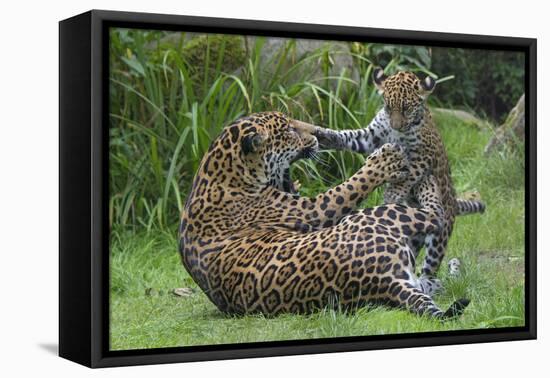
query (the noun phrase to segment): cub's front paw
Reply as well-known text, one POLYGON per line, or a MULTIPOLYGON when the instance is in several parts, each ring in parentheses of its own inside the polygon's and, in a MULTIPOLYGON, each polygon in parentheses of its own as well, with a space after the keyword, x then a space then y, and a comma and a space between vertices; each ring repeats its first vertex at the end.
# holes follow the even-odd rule
POLYGON ((334 149, 339 147, 340 142, 337 133, 332 130, 317 126, 316 126, 313 134, 317 139, 320 150, 334 149))

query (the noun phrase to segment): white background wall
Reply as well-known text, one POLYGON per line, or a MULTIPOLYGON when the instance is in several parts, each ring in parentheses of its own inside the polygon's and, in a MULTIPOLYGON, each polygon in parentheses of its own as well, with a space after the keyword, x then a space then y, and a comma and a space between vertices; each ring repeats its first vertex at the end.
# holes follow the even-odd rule
POLYGON ((549 150, 545 145, 549 140, 548 119, 549 61, 550 27, 544 1, 424 1, 401 0, 370 2, 345 0, 302 2, 295 0, 279 0, 248 2, 243 0, 180 0, 76 1, 56 4, 50 1, 8 1, 2 2, 0 44, 0 291, 0 374, 5 377, 28 376, 110 376, 125 377, 216 376, 263 377, 334 376, 341 377, 354 375, 371 377, 414 376, 434 375, 451 377, 480 376, 498 377, 541 376, 548 373, 550 344, 548 327, 544 315, 548 316, 548 280, 545 273, 550 268, 547 248, 550 242, 544 241, 550 222, 543 214, 550 211, 549 201, 544 197, 549 178, 545 168, 550 162, 549 150), (98 371, 89 370, 54 356, 57 342, 58 154, 58 21, 91 8, 301 22, 418 30, 532 37, 538 38, 538 119, 539 151, 538 155, 539 229, 539 341, 533 341, 332 354, 111 369, 98 371))

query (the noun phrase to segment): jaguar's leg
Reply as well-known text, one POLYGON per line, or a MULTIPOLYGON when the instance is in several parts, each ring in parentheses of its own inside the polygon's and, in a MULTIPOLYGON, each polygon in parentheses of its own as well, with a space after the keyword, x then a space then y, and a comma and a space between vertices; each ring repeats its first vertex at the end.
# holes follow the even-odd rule
MULTIPOLYGON (((407 199, 407 205, 420 208, 428 212, 442 220, 444 216, 444 212, 441 200, 440 192, 435 177, 428 175, 414 187, 410 193, 406 187, 402 187, 398 195, 391 187, 389 192, 387 191, 389 197, 388 200, 399 197, 407 193, 408 198, 407 199)), ((409 244, 415 255, 416 258, 425 244, 426 234, 417 234, 409 239, 409 244)), ((412 185, 413 181, 408 184, 412 185)))
MULTIPOLYGON (((443 227, 436 232, 425 235, 423 243, 426 247, 426 257, 421 276, 419 279, 419 284, 422 291, 429 295, 433 295, 442 289, 441 281, 437 278, 433 277, 439 266, 442 258, 440 251, 445 251, 440 246, 443 240, 449 240, 443 238, 449 225, 444 218, 444 212, 441 200, 440 192, 435 178, 432 175, 428 176, 414 188, 413 193, 422 208, 427 209, 438 215, 442 221, 443 227)), ((418 242, 422 241, 417 237, 413 242, 413 250, 417 256, 422 245, 418 242)))
POLYGON ((444 221, 443 227, 440 232, 427 236, 425 241, 426 255, 422 270, 422 277, 428 277, 428 279, 435 276, 439 268, 444 257, 450 234, 452 227, 450 222, 444 221))
MULTIPOLYGON (((299 208, 303 217, 302 223, 307 223, 318 228, 325 228, 334 225, 343 217, 349 214, 358 207, 361 202, 376 188, 384 183, 402 181, 407 174, 407 164, 402 147, 394 144, 386 144, 368 156, 362 168, 346 181, 339 185, 324 192, 313 198, 292 196, 287 193, 282 194, 278 192, 276 194, 279 202, 287 202, 294 206, 299 208)), ((279 213, 274 212, 269 215, 274 218, 281 218, 279 213)))
POLYGON ((384 193, 384 203, 389 204, 397 204, 408 205, 407 200, 410 196, 411 190, 414 185, 414 180, 406 180, 401 182, 390 184, 386 189, 384 193))
POLYGON ((427 211, 430 211, 439 216, 442 220, 444 216, 444 212, 443 205, 441 201, 441 195, 437 181, 434 176, 428 175, 414 187, 413 192, 414 197, 416 198, 421 208, 427 211))
POLYGON ((421 276, 418 281, 418 285, 420 290, 424 293, 430 296, 432 296, 439 292, 443 290, 443 286, 441 280, 438 279, 433 277, 421 276))
MULTIPOLYGON (((423 275, 418 279, 418 287, 426 294, 432 296, 444 289, 441 280, 438 279, 432 276, 423 275)), ((451 277, 457 277, 460 273, 460 266, 461 264, 458 258, 452 258, 448 263, 448 272, 451 277)))
POLYGON ((391 300, 398 303, 401 306, 416 314, 423 315, 444 319, 454 318, 461 315, 464 310, 469 303, 468 299, 462 299, 453 303, 447 311, 443 312, 435 303, 431 295, 425 291, 433 291, 433 288, 423 288, 421 282, 414 273, 414 259, 412 250, 408 246, 406 242, 402 242, 399 254, 403 271, 394 271, 394 276, 399 278, 390 289, 391 300))
POLYGON ((394 291, 398 293, 395 297, 401 306, 405 307, 412 312, 419 315, 426 315, 444 320, 447 319, 451 319, 460 316, 469 303, 469 299, 461 299, 453 303, 445 313, 436 305, 431 296, 428 295, 419 289, 405 281, 394 291))
MULTIPOLYGON (((422 276, 418 278, 418 288, 428 295, 432 296, 439 292, 443 290, 443 286, 441 280, 433 277, 426 276, 422 276)), ((420 252, 425 243, 426 235, 422 234, 419 234, 410 239, 409 244, 413 252, 416 259, 417 259, 420 252)))

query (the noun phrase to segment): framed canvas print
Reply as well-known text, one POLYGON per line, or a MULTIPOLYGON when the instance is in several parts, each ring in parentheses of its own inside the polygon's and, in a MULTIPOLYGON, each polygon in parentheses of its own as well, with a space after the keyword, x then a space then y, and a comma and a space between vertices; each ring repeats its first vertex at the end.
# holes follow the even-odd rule
POLYGON ((97 367, 530 339, 536 338, 536 166, 536 40, 532 39, 102 11, 92 11, 60 22, 60 356, 91 367, 97 367))

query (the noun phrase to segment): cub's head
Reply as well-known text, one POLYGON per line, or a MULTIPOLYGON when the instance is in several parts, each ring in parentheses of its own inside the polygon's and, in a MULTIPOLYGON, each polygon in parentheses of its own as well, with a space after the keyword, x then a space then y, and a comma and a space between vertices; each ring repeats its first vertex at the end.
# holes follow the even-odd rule
POLYGON ((384 100, 384 108, 390 119, 391 127, 399 131, 405 131, 420 123, 426 111, 426 99, 435 87, 435 81, 432 77, 428 76, 423 79, 418 78, 413 72, 399 72, 391 76, 386 76, 381 68, 376 68, 373 73, 374 82, 379 91, 382 95, 384 100))
POLYGON ((315 126, 299 121, 291 119, 279 112, 266 112, 264 113, 257 113, 240 119, 225 129, 218 144, 224 146, 227 150, 231 150, 234 156, 230 163, 224 163, 234 165, 230 169, 234 175, 250 184, 269 184, 283 190, 290 191, 290 165, 295 161, 302 158, 312 158, 318 150, 318 143, 316 138, 313 134, 315 130, 315 126))

